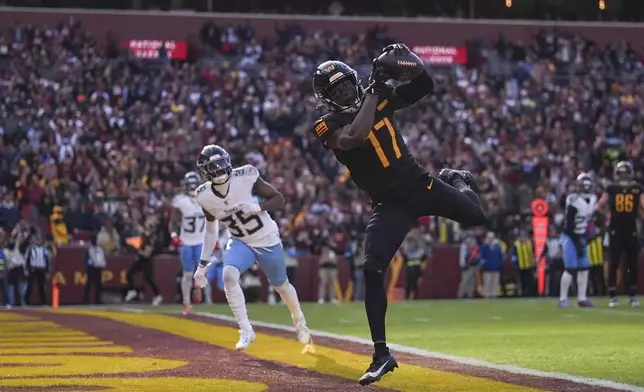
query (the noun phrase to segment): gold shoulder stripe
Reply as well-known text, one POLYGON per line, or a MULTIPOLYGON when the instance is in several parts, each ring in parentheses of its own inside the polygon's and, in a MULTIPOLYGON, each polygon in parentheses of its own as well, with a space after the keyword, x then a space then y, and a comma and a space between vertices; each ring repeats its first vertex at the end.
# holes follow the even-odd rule
POLYGON ((321 136, 327 132, 328 131, 328 127, 325 121, 320 121, 315 127, 315 132, 317 136, 321 136))
POLYGON ((388 104, 388 100, 386 99, 384 99, 379 105, 378 103, 377 110, 379 111, 383 110, 386 105, 388 104))

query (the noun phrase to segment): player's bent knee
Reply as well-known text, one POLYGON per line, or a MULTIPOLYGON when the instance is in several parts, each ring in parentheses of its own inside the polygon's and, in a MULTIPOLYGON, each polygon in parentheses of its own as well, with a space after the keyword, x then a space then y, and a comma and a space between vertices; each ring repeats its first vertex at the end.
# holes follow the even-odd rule
POLYGON ((482 208, 478 206, 476 206, 476 207, 469 216, 470 220, 469 225, 474 226, 478 226, 483 225, 486 223, 487 219, 486 215, 482 208))
POLYGON ((235 266, 226 265, 223 269, 223 277, 224 287, 230 287, 239 284, 240 274, 239 270, 235 266))
POLYGON ((289 286, 292 286, 290 282, 289 282, 287 278, 281 285, 273 285, 272 287, 282 296, 286 293, 288 292, 289 286))
POLYGON ((363 274, 366 280, 375 278, 378 279, 382 279, 385 268, 383 267, 383 263, 379 262, 372 258, 368 257, 367 258, 363 267, 363 274))

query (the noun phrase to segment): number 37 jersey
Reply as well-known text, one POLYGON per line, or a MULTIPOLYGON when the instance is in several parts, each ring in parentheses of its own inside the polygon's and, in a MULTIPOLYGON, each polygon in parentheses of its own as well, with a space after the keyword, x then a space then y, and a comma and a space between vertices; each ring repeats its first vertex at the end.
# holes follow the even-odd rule
POLYGON ((192 196, 185 194, 181 194, 174 197, 172 201, 172 206, 180 211, 181 215, 181 231, 179 237, 183 245, 197 245, 203 243, 203 235, 205 228, 205 216, 202 209, 192 196))
MULTIPOLYGON (((380 94, 371 131, 362 146, 347 151, 332 149, 339 162, 346 166, 354 183, 368 195, 374 202, 389 195, 393 190, 414 177, 420 177, 426 174, 425 170, 420 166, 409 152, 404 140, 398 129, 394 116, 394 111, 401 107, 401 103, 396 96, 390 95, 394 87, 390 87, 380 94)), ((343 127, 352 123, 356 115, 355 113, 338 113, 332 112, 324 115, 315 122, 313 129, 315 136, 326 146, 333 133, 338 132, 343 127)))
MULTIPOLYGON (((203 183, 196 191, 196 201, 208 212, 214 216, 220 216, 223 212, 231 209, 237 205, 244 203, 257 203, 258 199, 253 193, 253 187, 259 176, 258 170, 251 164, 234 169, 231 175, 228 193, 224 198, 220 197, 213 192, 211 182, 203 183)), ((220 220, 228 229, 230 236, 238 239, 252 247, 269 247, 280 243, 279 230, 277 224, 265 210, 252 215, 241 210, 233 213, 220 220)))

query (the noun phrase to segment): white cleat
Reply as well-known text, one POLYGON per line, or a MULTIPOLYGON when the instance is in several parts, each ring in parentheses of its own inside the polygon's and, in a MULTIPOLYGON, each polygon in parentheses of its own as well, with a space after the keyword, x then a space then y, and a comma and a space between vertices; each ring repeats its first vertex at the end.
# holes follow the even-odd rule
POLYGON ((129 290, 126 295, 124 301, 127 302, 134 300, 137 296, 137 292, 134 290, 129 290))
POLYGON ((250 345, 254 341, 256 337, 255 332, 251 329, 249 330, 240 330, 240 338, 235 347, 235 349, 240 351, 243 350, 247 349, 250 345))
POLYGON ((618 303, 617 298, 610 298, 608 306, 611 308, 617 307, 618 305, 618 303))
POLYGON ((311 344, 311 337, 306 321, 304 317, 303 317, 299 319, 293 319, 293 323, 295 327, 297 337, 299 342, 303 344, 311 344))
POLYGON ((629 299, 629 303, 631 307, 638 307, 640 306, 640 302, 634 297, 632 297, 629 299))
POLYGON ((155 296, 152 302, 152 306, 159 306, 163 301, 163 297, 160 295, 156 295, 158 296, 155 296))

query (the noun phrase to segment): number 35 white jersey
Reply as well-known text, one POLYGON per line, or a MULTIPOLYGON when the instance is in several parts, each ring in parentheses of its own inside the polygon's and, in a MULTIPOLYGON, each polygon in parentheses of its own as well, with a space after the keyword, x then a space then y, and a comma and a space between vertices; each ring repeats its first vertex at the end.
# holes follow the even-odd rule
MULTIPOLYGON (((259 171, 251 164, 234 169, 231 175, 228 194, 223 199, 213 192, 211 182, 203 183, 196 191, 196 201, 208 212, 214 216, 221 215, 224 211, 229 210, 241 203, 257 203, 258 199, 252 192, 255 183, 259 177, 259 171)), ((231 237, 239 239, 251 247, 270 247, 280 243, 279 230, 277 224, 265 210, 255 214, 250 214, 243 211, 238 211, 220 220, 227 227, 231 237)))
POLYGON ((181 212, 181 226, 180 239, 183 245, 197 245, 203 243, 203 234, 205 230, 205 216, 201 207, 195 200, 194 198, 186 194, 181 194, 174 197, 172 201, 172 206, 181 212))

